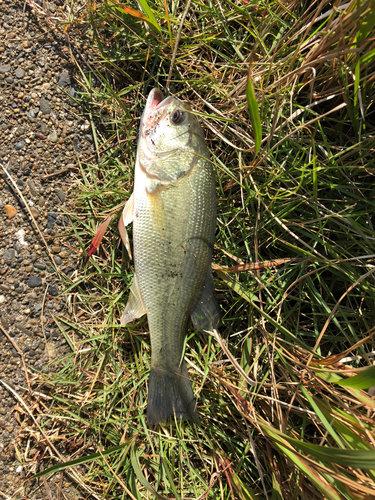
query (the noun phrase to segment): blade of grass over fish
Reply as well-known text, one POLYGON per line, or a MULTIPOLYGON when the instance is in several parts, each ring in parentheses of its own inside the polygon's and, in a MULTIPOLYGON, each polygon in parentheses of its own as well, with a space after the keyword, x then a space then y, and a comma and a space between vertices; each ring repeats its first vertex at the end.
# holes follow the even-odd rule
POLYGON ((236 265, 238 266, 233 266, 226 268, 221 267, 214 263, 212 264, 213 269, 218 270, 225 272, 234 273, 246 271, 251 271, 260 270, 281 265, 287 263, 292 262, 296 262, 311 261, 310 259, 296 258, 289 258, 284 259, 277 259, 273 261, 268 261, 251 263, 236 265))
POLYGON ((254 157, 256 157, 260 149, 262 138, 262 132, 258 104, 256 99, 255 92, 252 80, 252 71, 250 66, 247 79, 246 94, 249 112, 254 134, 255 146, 254 157))

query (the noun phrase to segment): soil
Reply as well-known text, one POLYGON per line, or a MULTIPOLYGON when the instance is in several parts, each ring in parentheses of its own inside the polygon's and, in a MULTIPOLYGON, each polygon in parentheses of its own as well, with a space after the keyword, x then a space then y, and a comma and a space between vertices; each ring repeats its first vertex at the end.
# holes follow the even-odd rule
MULTIPOLYGON (((84 159, 93 156, 94 150, 88 122, 79 115, 80 111, 73 99, 78 89, 75 79, 74 51, 58 20, 66 18, 67 7, 63 1, 0 1, 0 281, 0 498, 26 498, 31 500, 52 499, 76 499, 81 498, 66 475, 24 482, 29 472, 40 472, 44 458, 55 455, 38 431, 37 419, 33 419, 34 410, 29 406, 31 401, 41 409, 42 404, 35 393, 37 386, 35 380, 39 372, 49 373, 49 361, 56 361, 69 350, 64 337, 54 320, 66 309, 61 276, 74 276, 80 254, 77 250, 76 242, 66 236, 70 223, 67 213, 74 199, 74 180, 77 173, 78 158, 84 159)), ((86 50, 82 48, 80 58, 81 67, 85 68, 86 50)), ((55 423, 51 422, 49 433, 53 434, 55 423)))

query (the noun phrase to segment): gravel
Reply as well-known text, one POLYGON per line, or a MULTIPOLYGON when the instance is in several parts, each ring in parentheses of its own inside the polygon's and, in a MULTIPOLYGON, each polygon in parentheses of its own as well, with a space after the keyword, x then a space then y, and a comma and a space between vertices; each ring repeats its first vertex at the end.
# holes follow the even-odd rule
POLYGON ((39 287, 42 283, 42 279, 40 277, 36 277, 34 276, 30 278, 28 284, 30 288, 32 288, 39 287))
MULTIPOLYGON (((33 227, 31 219, 24 203, 0 167, 0 324, 6 335, 0 329, 0 379, 22 397, 28 393, 22 361, 18 352, 22 352, 30 375, 35 370, 47 372, 49 361, 66 355, 70 351, 52 318, 68 314, 64 307, 63 288, 55 270, 77 269, 76 252, 66 251, 63 242, 72 249, 77 243, 65 236, 69 222, 62 209, 71 208, 69 190, 72 186, 72 174, 54 175, 58 171, 82 158, 91 156, 94 151, 92 143, 85 138, 76 103, 70 97, 76 97, 79 90, 74 78, 76 70, 72 65, 69 54, 70 47, 63 31, 53 27, 53 20, 33 9, 23 0, 0 0, 0 164, 6 168, 26 201, 53 255, 52 261, 38 232, 33 227)), ((0 491, 4 497, 24 498, 40 500, 48 498, 42 482, 26 485, 25 489, 20 489, 34 459, 40 460, 45 448, 35 437, 38 430, 34 428, 33 434, 26 430, 34 425, 28 422, 28 415, 19 411, 20 404, 10 390, 0 383, 0 491), (29 442, 27 460, 19 461, 17 453, 24 453, 29 442)), ((66 2, 48 1, 48 8, 57 19, 67 19, 66 2)), ((77 499, 78 495, 65 474, 63 484, 63 497, 69 500, 77 499)), ((53 476, 47 480, 53 498, 59 498, 59 481, 53 476)), ((47 3, 35 0, 42 10, 47 3)), ((46 469, 50 463, 46 461, 43 465, 46 469)), ((57 370, 57 364, 50 370, 57 370)))

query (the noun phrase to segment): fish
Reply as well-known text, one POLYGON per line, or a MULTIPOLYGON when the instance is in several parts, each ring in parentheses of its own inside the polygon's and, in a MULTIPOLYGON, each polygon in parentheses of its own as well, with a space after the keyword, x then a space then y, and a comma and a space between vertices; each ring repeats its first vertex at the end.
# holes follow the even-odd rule
POLYGON ((199 416, 187 367, 183 355, 186 335, 190 316, 196 330, 203 332, 217 328, 220 318, 220 311, 215 295, 211 263, 215 237, 217 204, 214 171, 201 126, 189 105, 172 96, 164 97, 160 89, 154 88, 149 94, 140 124, 135 170, 134 189, 120 217, 119 230, 125 246, 131 257, 131 250, 126 226, 133 222, 134 275, 127 304, 121 318, 121 324, 126 324, 147 314, 151 343, 151 366, 148 386, 147 421, 150 426, 155 426, 174 414, 179 419, 190 419, 199 425, 199 416))

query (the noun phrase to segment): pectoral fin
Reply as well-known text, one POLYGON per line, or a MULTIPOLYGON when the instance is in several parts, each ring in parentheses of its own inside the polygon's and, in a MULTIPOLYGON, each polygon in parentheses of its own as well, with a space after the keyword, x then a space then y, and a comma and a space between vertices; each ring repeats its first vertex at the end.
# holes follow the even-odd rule
POLYGON ((187 151, 182 149, 177 149, 166 155, 161 156, 160 158, 152 161, 145 169, 148 175, 151 175, 162 183, 166 184, 170 183, 176 185, 179 179, 185 175, 198 161, 198 156, 193 155, 191 151, 187 151))
POLYGON ((128 200, 120 217, 118 226, 119 230, 122 240, 131 260, 132 256, 128 235, 125 227, 133 221, 134 207, 134 192, 128 200))
POLYGON ((212 271, 210 265, 203 287, 200 297, 191 315, 191 318, 195 329, 203 333, 206 331, 211 331, 217 328, 220 318, 220 310, 216 299, 212 271))
POLYGON ((142 299, 139 287, 137 280, 136 273, 134 276, 128 300, 125 310, 121 317, 121 324, 126 324, 146 314, 146 310, 142 299))

